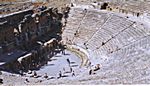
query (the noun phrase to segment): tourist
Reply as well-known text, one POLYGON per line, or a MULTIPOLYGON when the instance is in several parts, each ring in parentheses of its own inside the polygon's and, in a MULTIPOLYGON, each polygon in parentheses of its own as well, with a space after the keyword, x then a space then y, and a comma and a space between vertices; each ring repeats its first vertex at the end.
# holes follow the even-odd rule
POLYGON ((73 70, 70 66, 70 72, 74 71, 73 70))
POLYGON ((90 67, 91 69, 91 62, 89 62, 87 66, 87 68, 90 67))
POLYGON ((44 78, 48 78, 47 72, 46 74, 45 72, 44 78))
POLYGON ((57 78, 61 78, 62 76, 62 74, 60 70, 59 73, 59 77, 57 78))
POLYGON ((0 84, 3 84, 3 79, 0 79, 0 84))
POLYGON ((29 82, 29 81, 26 77, 25 82, 29 82))
POLYGON ((97 69, 100 69, 100 64, 97 64, 97 69))
POLYGON ((75 76, 75 72, 73 70, 72 72, 72 76, 75 76))
POLYGON ((67 57, 67 61, 70 66, 70 61, 67 57))
POLYGON ((20 70, 20 75, 23 76, 24 74, 23 75, 23 70, 20 70))
POLYGON ((35 70, 33 76, 37 76, 37 74, 35 70))
POLYGON ((140 15, 140 13, 137 13, 137 17, 141 16, 140 15))
POLYGON ((92 73, 92 69, 89 70, 89 75, 93 74, 92 73))
POLYGON ((75 4, 71 3, 71 7, 74 7, 74 5, 75 4))
POLYGON ((65 74, 65 68, 63 68, 63 74, 65 74))
POLYGON ((62 44, 61 46, 61 50, 63 55, 65 55, 65 48, 62 44))
POLYGON ((65 68, 63 68, 63 71, 65 71, 65 68))
POLYGON ((103 43, 102 41, 102 46, 105 45, 104 41, 103 43))
POLYGON ((65 49, 63 49, 63 55, 65 55, 65 49))
POLYGON ((88 12, 87 11, 86 7, 84 10, 84 13, 88 12))
POLYGON ((96 71, 100 69, 100 64, 97 64, 95 67, 94 71, 96 71))

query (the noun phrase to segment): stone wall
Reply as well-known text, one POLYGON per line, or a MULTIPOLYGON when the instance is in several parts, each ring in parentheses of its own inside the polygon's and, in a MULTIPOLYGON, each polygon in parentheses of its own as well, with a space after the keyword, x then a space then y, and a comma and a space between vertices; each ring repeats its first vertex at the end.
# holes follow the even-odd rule
POLYGON ((19 2, 8 2, 2 1, 4 2, 0 3, 0 15, 2 15, 16 12, 23 10, 29 9, 29 8, 33 7, 32 3, 28 1, 27 3, 27 1, 19 2))
POLYGON ((6 51, 7 53, 7 49, 4 49, 5 48, 9 48, 10 47, 9 44, 13 44, 10 46, 14 46, 13 45, 15 38, 14 30, 18 28, 18 24, 22 21, 25 15, 29 14, 33 14, 33 11, 31 10, 28 10, 20 12, 7 15, 4 16, 0 18, 0 23, 1 21, 0 26, 0 46, 4 47, 3 48, 3 49, 4 53, 6 51))
POLYGON ((0 51, 1 53, 0 54, 5 54, 17 49, 18 50, 24 51, 31 54, 30 56, 26 56, 26 54, 21 56, 26 58, 28 59, 24 59, 23 63, 29 62, 30 63, 25 66, 28 68, 24 68, 22 65, 22 63, 18 63, 17 59, 21 57, 15 57, 15 59, 14 60, 6 63, 2 65, 0 65, 0 68, 13 71, 22 70, 27 71, 25 70, 37 68, 37 66, 39 67, 45 64, 46 61, 47 63, 47 59, 51 57, 56 54, 57 51, 54 50, 61 44, 58 44, 61 39, 61 30, 63 25, 62 25, 61 21, 63 17, 63 14, 58 12, 57 8, 48 8, 35 13, 32 13, 36 11, 27 11, 24 13, 18 13, 1 18, 0 29, 1 27, 0 36, 0 47, 1 45, 0 51), (49 43, 47 45, 43 45, 47 42, 49 43), (52 42, 50 41, 54 38, 56 39, 52 41, 52 42), (22 66, 17 66, 20 65, 22 66))

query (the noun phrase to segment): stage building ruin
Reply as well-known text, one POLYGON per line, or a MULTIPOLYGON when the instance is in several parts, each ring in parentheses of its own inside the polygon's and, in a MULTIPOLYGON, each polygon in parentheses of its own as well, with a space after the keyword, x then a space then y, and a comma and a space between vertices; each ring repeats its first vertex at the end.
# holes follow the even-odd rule
POLYGON ((62 23, 61 21, 63 17, 63 14, 58 12, 58 9, 56 8, 51 8, 53 7, 47 8, 46 6, 42 6, 42 7, 34 9, 28 9, 21 11, 2 16, 0 19, 0 53, 1 61, 0 69, 9 71, 18 72, 18 70, 22 70, 27 71, 33 69, 39 68, 42 65, 46 64, 46 61, 55 54, 55 50, 59 43, 61 39, 62 27, 62 23), (23 58, 19 60, 18 61, 19 58, 23 58))

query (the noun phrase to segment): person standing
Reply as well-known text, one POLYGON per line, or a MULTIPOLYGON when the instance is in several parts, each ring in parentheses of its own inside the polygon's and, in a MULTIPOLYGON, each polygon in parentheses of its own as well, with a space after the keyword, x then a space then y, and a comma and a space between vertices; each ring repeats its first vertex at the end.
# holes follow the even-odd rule
POLYGON ((68 59, 67 60, 67 61, 70 65, 70 60, 68 59))
POLYGON ((37 76, 36 70, 35 72, 34 70, 33 76, 37 76))
POLYGON ((93 74, 92 73, 92 69, 89 70, 89 75, 93 74))
POLYGON ((62 73, 63 72, 59 71, 59 77, 57 78, 61 78, 62 77, 62 73))
POLYGON ((75 76, 75 72, 73 70, 72 73, 72 77, 75 76))
POLYGON ((47 72, 46 74, 45 72, 44 78, 48 78, 47 72))
POLYGON ((72 72, 73 71, 71 67, 70 68, 70 72, 72 72))
POLYGON ((3 79, 0 79, 0 84, 3 84, 3 79))

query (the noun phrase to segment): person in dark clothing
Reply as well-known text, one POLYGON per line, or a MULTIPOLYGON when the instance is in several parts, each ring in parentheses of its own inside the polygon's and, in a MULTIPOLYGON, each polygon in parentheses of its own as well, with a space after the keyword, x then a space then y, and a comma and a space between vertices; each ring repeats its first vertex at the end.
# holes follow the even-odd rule
POLYGON ((70 68, 70 72, 72 72, 73 71, 71 67, 70 68))
POLYGON ((23 75, 23 70, 20 70, 20 75, 23 76, 24 74, 23 75))
POLYGON ((90 69, 89 74, 90 76, 92 73, 92 69, 90 69))
POLYGON ((48 78, 47 72, 46 74, 45 72, 44 78, 48 78))
POLYGON ((0 79, 0 84, 3 84, 3 79, 0 79))
POLYGON ((102 41, 102 46, 105 45, 104 41, 103 43, 102 41))
POLYGON ((37 76, 37 74, 35 70, 33 76, 37 76))
POLYGON ((74 7, 74 5, 75 4, 71 3, 71 7, 74 7))
POLYGON ((75 72, 73 70, 72 75, 73 76, 75 76, 75 72))
POLYGON ((100 64, 97 64, 94 69, 94 71, 96 71, 100 69, 100 64))
POLYGON ((29 80, 27 79, 24 80, 27 82, 29 82, 29 80))
POLYGON ((68 64, 70 64, 70 60, 68 58, 67 60, 68 64))

